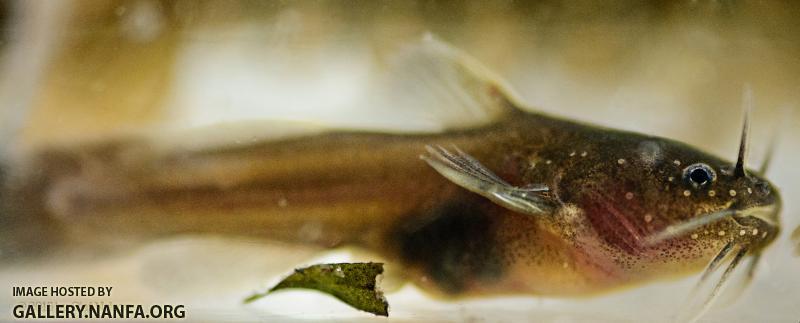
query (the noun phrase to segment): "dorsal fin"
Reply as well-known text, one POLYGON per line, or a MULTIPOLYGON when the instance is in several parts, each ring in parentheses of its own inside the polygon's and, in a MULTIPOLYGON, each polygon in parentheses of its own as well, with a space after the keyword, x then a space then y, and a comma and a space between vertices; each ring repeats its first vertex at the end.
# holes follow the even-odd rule
POLYGON ((202 108, 192 107, 174 113, 153 137, 166 138, 159 145, 162 149, 179 148, 198 150, 222 146, 236 145, 240 142, 266 141, 339 130, 357 131, 362 130, 392 133, 428 133, 454 129, 464 129, 486 125, 515 112, 515 102, 520 102, 506 83, 475 59, 427 33, 420 39, 378 55, 375 61, 364 62, 373 70, 364 89, 358 92, 359 97, 344 106, 341 110, 319 111, 314 115, 304 116, 291 116, 292 121, 285 118, 275 119, 268 111, 273 108, 280 110, 280 106, 264 105, 264 116, 259 116, 260 111, 249 111, 244 120, 241 116, 227 116, 221 120, 214 120, 220 113, 215 110, 205 114, 202 108))
POLYGON ((519 102, 518 98, 504 81, 474 58, 434 37, 430 34, 426 34, 416 43, 403 47, 386 61, 386 67, 372 93, 373 102, 379 102, 401 110, 406 114, 412 113, 440 125, 442 129, 462 129, 483 125, 506 116, 516 110, 514 102, 519 102))

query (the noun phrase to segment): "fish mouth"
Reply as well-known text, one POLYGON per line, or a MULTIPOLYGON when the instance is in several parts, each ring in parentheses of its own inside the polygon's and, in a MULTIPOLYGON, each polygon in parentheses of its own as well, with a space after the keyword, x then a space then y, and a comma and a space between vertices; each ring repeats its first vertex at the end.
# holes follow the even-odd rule
POLYGON ((776 238, 780 230, 780 224, 778 215, 781 208, 779 204, 764 205, 752 207, 742 210, 737 210, 732 217, 733 221, 738 225, 753 233, 755 239, 749 241, 756 247, 760 246, 763 247, 767 245, 776 238))
POLYGON ((731 217, 735 223, 744 228, 750 229, 751 235, 743 229, 736 239, 731 240, 716 254, 702 274, 692 293, 694 294, 706 283, 710 281, 709 277, 712 273, 724 268, 723 273, 708 294, 703 304, 695 314, 695 319, 705 312, 718 295, 740 263, 745 263, 745 275, 740 275, 739 286, 743 287, 748 285, 754 276, 754 272, 760 260, 763 249, 776 238, 780 230, 779 218, 778 216, 781 209, 780 198, 774 202, 741 209, 727 208, 734 213, 731 217), (726 261, 727 265, 721 266, 726 261), (732 254, 732 257, 727 257, 732 254))
POLYGON ((735 211, 733 217, 734 220, 741 225, 746 226, 753 226, 753 221, 756 221, 762 225, 774 227, 779 227, 779 222, 778 215, 780 210, 780 206, 776 204, 771 204, 769 205, 765 205, 750 207, 746 209, 735 211))
POLYGON ((782 208, 782 201, 781 196, 777 190, 766 180, 753 180, 755 188, 748 197, 734 203, 730 208, 735 210, 733 220, 742 226, 758 228, 768 228, 777 231, 780 226, 780 220, 779 215, 782 208))
POLYGON ((678 224, 669 226, 663 230, 647 237, 644 241, 644 245, 651 246, 657 244, 663 241, 685 235, 689 232, 703 226, 727 219, 731 219, 738 225, 751 231, 760 232, 761 243, 765 243, 771 241, 777 234, 779 230, 779 222, 778 215, 781 208, 779 203, 772 203, 768 204, 758 205, 742 209, 731 207, 697 216, 692 220, 678 224))

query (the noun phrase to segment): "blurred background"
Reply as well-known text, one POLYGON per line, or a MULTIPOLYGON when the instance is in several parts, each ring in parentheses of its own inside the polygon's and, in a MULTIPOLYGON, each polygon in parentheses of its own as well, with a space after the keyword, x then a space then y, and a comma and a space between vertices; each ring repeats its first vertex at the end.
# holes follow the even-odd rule
MULTIPOLYGON (((262 121, 309 121, 347 128, 419 131, 437 129, 428 117, 405 113, 401 107, 364 104, 364 98, 375 95, 375 84, 396 49, 429 33, 475 57, 509 82, 529 108, 583 121, 673 138, 734 160, 742 119, 741 97, 744 84, 750 84, 755 95, 750 156, 751 165, 759 165, 774 133, 781 132, 769 177, 784 195, 783 236, 770 248, 750 290, 732 304, 718 306, 702 320, 710 322, 795 322, 800 316, 795 297, 800 289, 800 260, 793 256, 787 234, 800 223, 793 197, 800 195, 800 157, 797 142, 800 137, 800 24, 800 3, 789 1, 412 1, 43 1, 0 1, 0 142, 6 156, 23 156, 43 148, 77 144, 137 133, 158 133, 164 129, 201 129, 223 125, 257 125, 262 121)), ((253 305, 241 306, 243 297, 300 263, 352 258, 345 250, 321 255, 314 250, 216 237, 182 237, 153 243, 100 259, 73 261, 61 259, 0 268, 0 286, 32 285, 99 284, 115 286, 121 301, 152 303, 166 301, 187 303, 188 318, 193 321, 312 320, 376 320, 313 292, 287 292, 253 305)), ((680 281, 662 282, 599 297, 575 300, 522 297, 448 302, 430 299, 409 285, 389 295, 391 321, 533 321, 572 322, 670 320, 697 277, 680 281)), ((225 131, 211 136, 194 136, 191 141, 225 141, 225 131)), ((11 304, 20 301, 3 292, 0 303, 11 304)), ((9 317, 10 305, 0 308, 0 317, 9 317)))

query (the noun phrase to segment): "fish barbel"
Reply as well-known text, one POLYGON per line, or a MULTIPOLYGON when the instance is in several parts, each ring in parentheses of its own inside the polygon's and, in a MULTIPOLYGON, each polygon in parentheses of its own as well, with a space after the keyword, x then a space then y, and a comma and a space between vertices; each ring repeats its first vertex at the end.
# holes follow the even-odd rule
POLYGON ((421 43, 426 58, 423 71, 442 83, 432 84, 443 103, 458 109, 478 109, 489 120, 472 125, 458 125, 440 133, 404 134, 363 131, 330 131, 250 144, 194 150, 156 149, 157 142, 140 138, 111 139, 86 145, 48 148, 31 154, 22 165, 29 170, 4 192, 5 222, 20 229, 30 222, 92 237, 97 235, 154 237, 190 233, 206 233, 255 237, 330 247, 350 245, 376 252, 403 269, 407 277, 432 294, 455 297, 512 294, 581 296, 707 270, 700 281, 723 267, 726 272, 711 293, 713 297, 740 261, 748 261, 751 274, 760 254, 778 235, 781 200, 777 190, 759 172, 745 168, 747 130, 743 131, 738 162, 730 162, 677 141, 586 124, 525 110, 502 82, 485 74, 475 62, 430 38, 421 43))

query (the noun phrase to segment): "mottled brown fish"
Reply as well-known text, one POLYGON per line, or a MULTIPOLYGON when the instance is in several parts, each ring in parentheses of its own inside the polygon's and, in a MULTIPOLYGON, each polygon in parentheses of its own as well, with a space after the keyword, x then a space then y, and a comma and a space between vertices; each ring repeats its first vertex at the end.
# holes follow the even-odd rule
POLYGON ((746 130, 738 161, 733 163, 669 139, 595 126, 524 110, 499 83, 479 73, 479 66, 440 45, 426 53, 441 56, 429 61, 428 72, 450 82, 436 85, 454 107, 480 107, 490 121, 473 126, 459 126, 438 134, 397 134, 335 131, 253 144, 193 151, 155 149, 155 143, 140 139, 116 140, 79 147, 50 149, 37 154, 23 164, 35 171, 14 181, 26 184, 5 193, 7 214, 5 221, 19 227, 34 220, 78 233, 153 236, 184 233, 207 233, 257 237, 335 247, 349 244, 376 252, 390 261, 389 266, 402 265, 407 276, 428 292, 443 296, 477 296, 503 294, 583 296, 706 270, 701 281, 720 268, 727 272, 710 293, 713 297, 730 272, 745 260, 751 273, 761 253, 778 235, 781 200, 777 190, 759 172, 745 168, 746 130))

